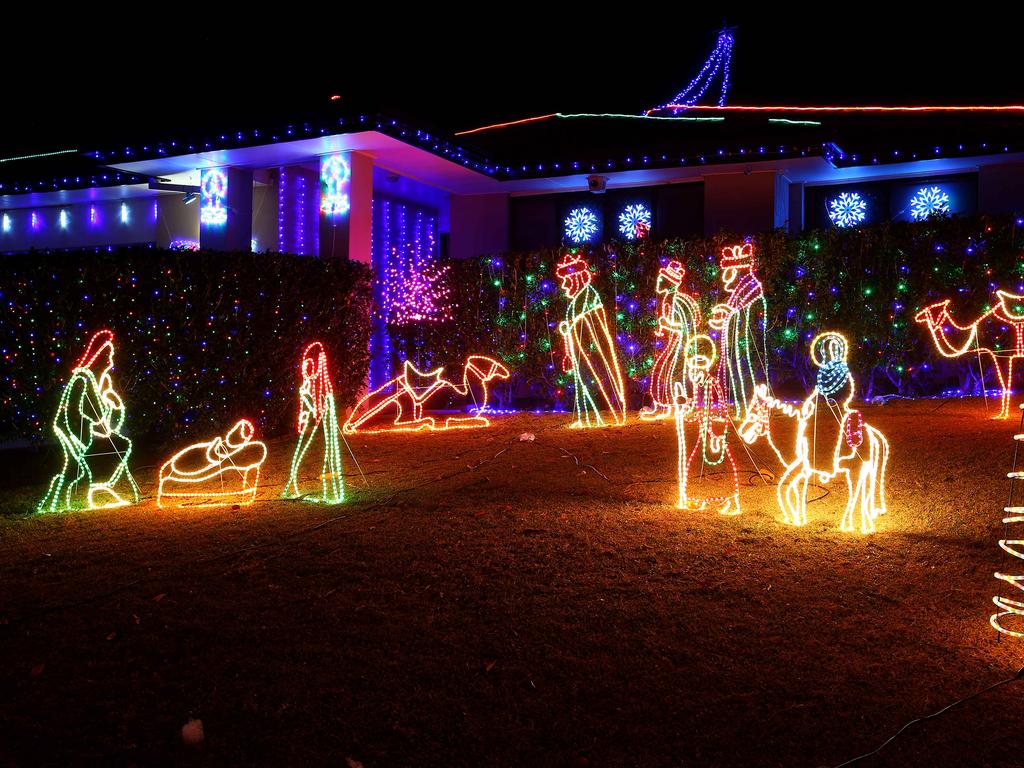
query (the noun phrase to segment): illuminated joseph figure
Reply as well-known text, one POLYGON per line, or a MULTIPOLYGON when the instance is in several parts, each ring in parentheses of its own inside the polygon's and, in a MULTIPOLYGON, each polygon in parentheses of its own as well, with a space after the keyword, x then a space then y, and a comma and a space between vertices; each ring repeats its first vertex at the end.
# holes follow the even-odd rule
POLYGON ((625 421, 625 385, 612 335, 600 295, 592 284, 593 274, 584 260, 577 254, 569 251, 555 269, 568 302, 565 320, 558 325, 564 344, 563 370, 574 377, 574 428, 600 427, 607 424, 601 412, 607 412, 613 425, 622 425, 625 421))
POLYGON ((690 341, 696 335, 701 316, 699 305, 696 298, 682 290, 682 283, 686 273, 685 269, 679 261, 670 261, 659 270, 656 286, 656 292, 660 300, 657 337, 665 341, 655 360, 652 368, 649 394, 653 405, 640 411, 641 420, 655 420, 671 417, 673 409, 673 395, 675 383, 688 381, 685 370, 685 352, 690 341))
POLYGON ((101 330, 91 338, 83 355, 77 362, 63 391, 53 424, 53 431, 64 454, 62 468, 51 480, 46 494, 36 510, 46 512, 80 508, 101 508, 122 506, 139 501, 139 490, 128 468, 128 461, 133 443, 121 433, 125 417, 124 403, 114 387, 111 373, 114 362, 114 333, 109 330, 101 330))

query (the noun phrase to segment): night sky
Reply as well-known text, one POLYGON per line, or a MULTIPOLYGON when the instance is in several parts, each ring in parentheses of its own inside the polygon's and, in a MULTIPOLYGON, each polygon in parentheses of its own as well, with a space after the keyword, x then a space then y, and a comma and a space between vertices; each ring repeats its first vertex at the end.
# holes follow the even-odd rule
POLYGON ((608 18, 592 11, 554 13, 520 4, 482 6, 477 13, 436 12, 393 26, 398 9, 355 22, 339 13, 333 22, 305 12, 302 21, 254 18, 228 25, 167 22, 117 28, 91 20, 62 29, 5 36, 5 93, 1 156, 74 147, 83 150, 134 140, 176 138, 183 131, 243 130, 271 117, 283 121, 324 106, 337 93, 347 107, 395 115, 432 129, 455 130, 547 112, 637 112, 668 100, 686 85, 713 46, 717 29, 724 23, 736 27, 730 104, 817 104, 1024 103, 1022 11, 978 13, 967 20, 945 11, 922 16, 930 6, 914 5, 914 12, 872 12, 862 5, 846 4, 848 12, 831 18, 817 11, 789 19, 783 12, 681 13, 653 16, 638 4, 634 19, 622 12, 608 18))

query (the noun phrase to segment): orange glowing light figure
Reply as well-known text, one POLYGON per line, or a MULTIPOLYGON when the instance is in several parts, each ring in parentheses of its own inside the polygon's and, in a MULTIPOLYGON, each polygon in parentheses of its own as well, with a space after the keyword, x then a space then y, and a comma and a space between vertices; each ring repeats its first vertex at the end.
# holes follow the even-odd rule
POLYGON ((671 261, 660 269, 656 285, 656 293, 661 297, 657 331, 655 335, 666 340, 652 367, 649 393, 653 405, 641 409, 640 418, 648 422, 671 417, 673 413, 675 385, 681 383, 685 392, 688 379, 685 368, 685 353, 689 342, 696 334, 701 318, 700 307, 695 297, 681 290, 686 271, 679 261, 671 261))
POLYGON ((997 290, 995 304, 983 314, 968 325, 961 325, 954 321, 948 310, 949 299, 927 306, 915 315, 915 321, 927 325, 939 354, 949 358, 957 358, 972 353, 990 358, 996 371, 1001 393, 1001 404, 999 413, 993 418, 1008 419, 1014 361, 1024 356, 1024 296, 997 290))
POLYGON ((574 375, 574 428, 605 426, 602 410, 609 411, 614 425, 625 424, 625 385, 612 335, 600 295, 592 285, 593 275, 586 262, 571 250, 556 267, 556 274, 568 299, 566 319, 559 324, 559 330, 564 342, 563 370, 574 375))
POLYGON ((489 426, 490 422, 483 414, 487 406, 491 380, 509 378, 510 371, 495 359, 480 355, 468 356, 464 366, 461 386, 443 377, 444 367, 423 373, 406 360, 402 373, 366 395, 356 406, 343 428, 345 433, 364 433, 398 431, 442 431, 452 429, 476 428, 489 426), (468 410, 471 415, 428 416, 428 411, 450 411, 454 409, 468 410))
POLYGON ((242 419, 237 422, 223 438, 219 436, 209 441, 194 444, 178 452, 162 465, 159 473, 158 506, 165 507, 165 501, 181 506, 249 505, 254 502, 258 488, 260 469, 267 456, 266 444, 254 439, 256 429, 248 419, 242 419))
POLYGON ((700 510, 711 508, 723 515, 740 515, 738 475, 733 457, 727 443, 728 430, 730 425, 729 408, 715 370, 717 352, 715 343, 709 336, 701 334, 690 339, 686 351, 686 371, 689 382, 689 395, 684 384, 678 381, 674 385, 676 431, 677 435, 678 508, 700 510), (700 499, 690 498, 688 487, 695 463, 699 459, 706 467, 727 466, 729 493, 700 499), (697 423, 699 440, 686 457, 685 423, 697 423))
POLYGON ((874 532, 874 518, 886 512, 885 477, 889 454, 889 443, 879 430, 865 422, 860 412, 849 407, 855 393, 855 383, 847 366, 848 343, 841 334, 826 331, 811 341, 811 361, 818 369, 815 388, 800 406, 794 406, 770 396, 766 384, 757 384, 749 412, 738 431, 744 442, 752 443, 759 437, 765 437, 785 469, 777 484, 777 499, 786 523, 801 526, 807 523, 807 489, 811 482, 827 483, 841 474, 847 484, 848 499, 840 527, 847 532, 855 531, 855 519, 859 510, 861 533, 874 532), (793 456, 787 458, 774 443, 769 427, 770 415, 774 410, 797 420, 797 433, 793 456), (831 448, 819 455, 816 449, 819 439, 831 448))

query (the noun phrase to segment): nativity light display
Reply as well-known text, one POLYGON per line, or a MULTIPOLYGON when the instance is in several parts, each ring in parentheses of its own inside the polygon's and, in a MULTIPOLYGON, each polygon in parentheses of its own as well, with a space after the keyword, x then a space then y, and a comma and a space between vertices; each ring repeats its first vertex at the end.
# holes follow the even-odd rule
POLYGON ((297 426, 298 439, 292 458, 288 480, 281 496, 287 497, 300 497, 314 503, 334 504, 344 502, 344 490, 338 425, 333 387, 325 348, 321 342, 313 342, 303 351, 300 366, 299 409, 297 426), (299 473, 308 452, 318 445, 320 454, 319 493, 303 496, 299 480, 299 473))
POLYGON ((557 327, 564 343, 563 370, 573 375, 574 393, 574 428, 602 427, 607 424, 601 412, 608 411, 612 424, 619 425, 625 424, 625 384, 612 334, 600 295, 592 285, 593 273, 585 261, 575 252, 569 251, 556 267, 556 274, 568 301, 565 319, 557 327))
POLYGON ((738 422, 744 419, 756 386, 768 382, 766 327, 767 317, 767 303, 761 282, 756 276, 753 246, 749 242, 742 245, 730 246, 722 249, 719 261, 720 276, 726 300, 714 306, 707 323, 718 335, 720 349, 718 370, 722 390, 731 406, 732 417, 738 422))
POLYGON ((227 223, 227 207, 228 179, 223 170, 214 168, 202 170, 200 186, 200 223, 209 226, 220 226, 227 223))
POLYGON ((758 384, 751 408, 738 431, 745 442, 751 443, 763 435, 785 468, 777 484, 777 499, 786 523, 801 526, 807 523, 807 490, 810 483, 828 483, 840 474, 846 482, 848 498, 840 526, 843 531, 855 531, 858 512, 861 533, 873 533, 875 517, 886 512, 885 477, 889 454, 889 443, 881 432, 865 422, 861 413, 849 407, 855 392, 855 384, 848 367, 848 342, 840 333, 826 332, 814 337, 810 346, 812 363, 817 369, 815 387, 801 405, 795 406, 770 396, 767 385, 758 384), (797 421, 796 440, 792 452, 786 455, 775 445, 770 430, 770 416, 774 411, 797 421))
POLYGON ((715 342, 707 335, 699 334, 691 338, 686 347, 686 375, 689 381, 689 391, 680 381, 674 384, 677 449, 678 507, 683 509, 698 510, 712 509, 723 515, 740 515, 739 488, 736 465, 727 443, 730 420, 729 406, 715 369, 718 354, 715 342), (697 459, 703 462, 703 468, 723 466, 728 478, 730 493, 698 499, 691 498, 688 486, 697 459), (687 423, 696 423, 698 430, 698 441, 687 454, 685 428, 687 423))
POLYGON ((841 228, 848 228, 856 226, 865 220, 867 211, 867 203, 858 192, 843 192, 828 202, 828 216, 835 226, 841 228))
MULTIPOLYGON (((1022 413, 1018 434, 1014 435, 1015 446, 1012 470, 1006 475, 1010 481, 1010 490, 1008 506, 1004 507, 1004 536, 1009 535, 1012 529, 1019 538, 1004 538, 999 540, 999 545, 1005 554, 1020 560, 1024 560, 1024 507, 1014 504, 1019 481, 1024 480, 1024 472, 1018 470, 1019 447, 1024 438, 1024 405, 1020 405, 1022 413)), ((995 578, 1020 591, 1013 593, 1014 597, 994 596, 993 601, 998 611, 990 616, 990 624, 1001 633, 1015 637, 1024 637, 1024 595, 1019 594, 1024 591, 1024 564, 1018 564, 1014 574, 999 572, 994 573, 995 578)))
POLYGON ((1008 419, 1014 364, 1015 360, 1024 356, 1024 295, 1016 295, 997 289, 994 303, 988 310, 967 325, 961 325, 954 320, 949 311, 949 299, 929 305, 915 315, 915 321, 927 326, 938 352, 946 358, 957 358, 967 355, 989 358, 995 368, 1001 393, 1000 411, 995 418, 1008 419))
POLYGON ((942 215, 950 213, 950 197, 940 186, 928 186, 920 188, 910 201, 910 214, 914 220, 923 220, 935 215, 942 215))
POLYGON ((175 454, 162 465, 159 472, 158 507, 171 505, 186 506, 250 505, 255 501, 261 467, 267 456, 267 446, 255 438, 255 428, 248 419, 240 419, 224 436, 191 445, 175 454))
POLYGON ((114 333, 105 329, 94 334, 74 367, 61 395, 52 429, 63 452, 63 466, 51 480, 45 495, 37 507, 37 511, 52 512, 84 508, 91 509, 118 507, 139 501, 139 489, 128 468, 133 443, 121 433, 125 417, 124 403, 115 388, 111 374, 114 363, 114 333))
POLYGON ((320 178, 321 186, 321 200, 320 207, 321 213, 327 216, 336 216, 346 214, 350 208, 350 201, 349 190, 351 173, 349 165, 341 154, 333 154, 323 158, 321 162, 320 178))
POLYGON ((598 218, 592 209, 582 206, 571 210, 564 221, 564 232, 566 240, 573 244, 583 244, 591 241, 598 232, 598 218))
POLYGON ((686 270, 679 261, 670 261, 659 270, 656 286, 656 293, 659 298, 658 326, 655 335, 665 341, 654 362, 651 370, 649 393, 652 405, 641 409, 640 418, 648 421, 669 418, 674 414, 676 398, 674 392, 675 384, 687 382, 685 353, 701 322, 701 312, 697 298, 686 292, 682 285, 686 270))
POLYGON ((641 239, 647 236, 652 224, 652 215, 650 209, 642 203, 629 204, 619 215, 618 220, 620 234, 628 240, 641 239))
POLYGON ((345 433, 369 433, 407 431, 434 431, 486 427, 491 423, 483 414, 488 404, 491 382, 496 379, 504 380, 510 377, 510 371, 495 359, 480 355, 471 355, 465 361, 461 385, 444 378, 444 367, 426 372, 419 371, 410 361, 406 361, 401 374, 369 393, 356 405, 344 426, 345 433), (431 415, 431 411, 449 411, 453 410, 467 411, 469 415, 431 415))

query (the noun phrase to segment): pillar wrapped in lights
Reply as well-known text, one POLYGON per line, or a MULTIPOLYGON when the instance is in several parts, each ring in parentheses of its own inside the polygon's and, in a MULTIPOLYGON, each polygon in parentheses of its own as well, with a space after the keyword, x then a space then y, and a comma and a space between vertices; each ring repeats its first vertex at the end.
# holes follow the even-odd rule
POLYGON ((250 251, 252 235, 252 171, 229 167, 202 169, 200 183, 200 244, 205 249, 232 251, 250 251))
POLYGON ((372 177, 372 161, 368 156, 350 152, 338 152, 320 157, 319 190, 320 221, 318 250, 321 257, 344 258, 369 263, 371 259, 372 177))

